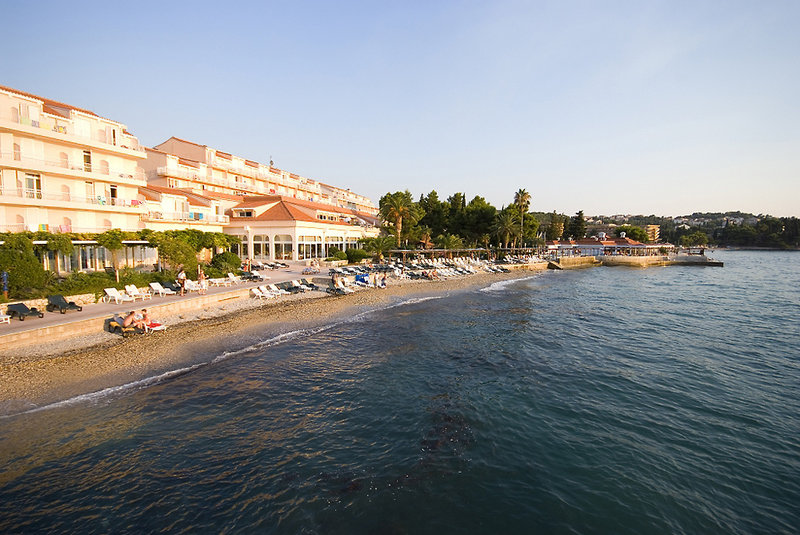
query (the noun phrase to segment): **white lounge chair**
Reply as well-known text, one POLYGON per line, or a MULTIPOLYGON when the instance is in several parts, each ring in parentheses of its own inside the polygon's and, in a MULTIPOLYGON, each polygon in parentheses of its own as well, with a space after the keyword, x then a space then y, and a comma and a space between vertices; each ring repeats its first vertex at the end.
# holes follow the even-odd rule
POLYGON ((230 286, 232 283, 232 281, 226 277, 224 278, 214 278, 208 279, 210 284, 213 286, 230 286))
POLYGON ((103 299, 106 302, 110 302, 112 299, 117 304, 124 302, 133 302, 135 299, 127 295, 122 294, 115 288, 105 288, 104 291, 106 295, 103 299))
POLYGON ((132 285, 126 285, 125 288, 127 295, 134 298, 134 300, 139 299, 143 300, 152 298, 152 294, 150 292, 144 291, 139 290, 136 286, 131 284, 132 285))
POLYGON ((5 323, 10 324, 10 316, 5 314, 0 314, 0 324, 5 323))
POLYGON ((283 295, 291 293, 283 289, 279 288, 274 284, 268 284, 267 287, 273 292, 278 294, 279 295, 283 295))
POLYGON ((237 283, 242 282, 242 279, 241 278, 236 276, 232 273, 229 272, 227 275, 229 280, 233 283, 237 283))
POLYGON ((255 287, 250 290, 253 295, 253 297, 260 299, 266 299, 275 298, 276 296, 271 293, 266 293, 261 291, 258 287, 255 287))
POLYGON ((355 291, 354 289, 347 287, 343 281, 343 279, 338 279, 336 285, 337 288, 345 292, 346 293, 354 293, 355 291))
POLYGON ((303 292, 311 291, 311 288, 303 284, 296 280, 294 280, 290 281, 290 283, 293 287, 298 288, 303 292))
POLYGON ((270 277, 266 275, 260 271, 254 269, 251 273, 255 276, 259 278, 260 281, 270 280, 270 277))
POLYGON ((269 288, 266 285, 262 285, 257 288, 263 293, 276 298, 280 296, 281 295, 279 291, 274 291, 269 288))
POLYGON ((199 282, 188 279, 186 279, 184 289, 189 292, 195 291, 199 291, 201 288, 199 282))
POLYGON ((162 297, 166 295, 174 295, 177 293, 173 290, 168 288, 164 288, 160 283, 156 282, 151 282, 149 285, 153 292, 158 293, 162 297))

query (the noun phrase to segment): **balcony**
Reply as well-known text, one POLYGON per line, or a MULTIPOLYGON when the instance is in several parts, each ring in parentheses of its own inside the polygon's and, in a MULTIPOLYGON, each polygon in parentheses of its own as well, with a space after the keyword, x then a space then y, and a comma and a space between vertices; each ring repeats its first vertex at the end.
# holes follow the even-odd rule
POLYGON ((146 157, 145 150, 139 145, 139 141, 131 135, 122 133, 120 127, 118 133, 109 140, 105 130, 99 130, 83 135, 77 132, 71 119, 54 119, 43 114, 38 121, 25 117, 15 117, 4 114, 0 118, 0 129, 5 122, 11 125, 20 125, 15 130, 27 130, 33 134, 55 140, 59 140, 78 145, 96 145, 102 149, 131 151, 131 155, 141 158, 146 157))
POLYGON ((225 224, 229 223, 229 216, 225 215, 208 214, 191 212, 175 212, 151 211, 142 215, 142 220, 147 221, 182 222, 190 222, 210 224, 225 224))
POLYGON ((143 204, 137 199, 124 199, 102 195, 82 196, 64 192, 55 193, 44 189, 9 187, 2 187, 0 191, 0 203, 16 203, 63 208, 79 208, 108 210, 114 208, 132 208, 138 211, 143 204))
POLYGON ((145 175, 143 170, 138 167, 134 170, 105 167, 96 162, 88 165, 82 162, 78 164, 62 160, 56 161, 23 156, 17 152, 0 152, 0 165, 49 174, 59 174, 84 179, 99 180, 111 182, 118 181, 129 182, 145 182, 145 175))

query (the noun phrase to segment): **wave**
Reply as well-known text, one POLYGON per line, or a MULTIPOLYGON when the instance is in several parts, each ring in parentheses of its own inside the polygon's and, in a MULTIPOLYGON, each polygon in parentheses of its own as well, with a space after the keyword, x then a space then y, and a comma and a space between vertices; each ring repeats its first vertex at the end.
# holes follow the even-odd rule
POLYGON ((200 368, 218 363, 233 357, 281 344, 295 339, 301 336, 305 337, 323 332, 342 324, 360 321, 374 313, 403 306, 416 304, 435 299, 439 299, 443 296, 430 296, 428 297, 412 298, 362 312, 350 317, 338 320, 321 326, 295 330, 279 334, 270 338, 236 350, 226 351, 214 357, 210 360, 127 383, 76 396, 63 400, 6 415, 0 415, 0 419, 4 419, 22 415, 95 401, 132 390, 136 390, 155 385, 163 382, 192 372, 200 368))
POLYGON ((530 275, 532 276, 523 277, 515 279, 511 279, 500 281, 495 282, 488 286, 480 289, 477 291, 486 292, 497 292, 502 291, 512 284, 517 283, 523 281, 534 279, 538 277, 538 275, 530 275))

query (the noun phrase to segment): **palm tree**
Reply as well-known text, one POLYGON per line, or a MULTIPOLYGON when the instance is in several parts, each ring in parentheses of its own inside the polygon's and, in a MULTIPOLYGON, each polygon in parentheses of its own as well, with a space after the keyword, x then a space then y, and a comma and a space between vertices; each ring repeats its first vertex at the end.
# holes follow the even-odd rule
POLYGON ((528 210, 530 203, 531 199, 531 195, 524 189, 519 189, 515 194, 514 199, 514 203, 519 207, 520 211, 520 240, 522 240, 524 236, 523 230, 524 220, 524 215, 528 210))
POLYGON ((404 219, 412 225, 421 217, 417 206, 413 201, 409 191, 386 194, 380 201, 380 214, 384 221, 390 221, 394 223, 394 228, 396 235, 396 244, 398 248, 401 244, 402 228, 404 219))
POLYGON ((501 241, 501 247, 504 243, 508 246, 511 237, 516 234, 516 222, 514 214, 507 210, 505 210, 498 213, 493 229, 495 236, 501 241))
POLYGON ((390 236, 381 236, 373 238, 368 238, 361 240, 365 251, 372 254, 375 259, 379 261, 382 261, 386 253, 395 246, 395 240, 390 236))

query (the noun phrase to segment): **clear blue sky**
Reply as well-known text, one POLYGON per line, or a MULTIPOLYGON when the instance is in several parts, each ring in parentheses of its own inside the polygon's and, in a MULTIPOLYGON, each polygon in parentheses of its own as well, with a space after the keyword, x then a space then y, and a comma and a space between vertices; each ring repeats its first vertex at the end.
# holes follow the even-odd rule
POLYGON ((388 190, 409 189, 416 197, 435 188, 442 198, 458 191, 483 196, 498 207, 510 203, 517 188, 526 188, 533 196, 533 210, 594 214, 633 213, 679 215, 696 211, 738 210, 782 216, 800 214, 800 1, 540 2, 472 1, 324 2, 5 2, 0 83, 88 109, 126 124, 149 147, 175 135, 266 163, 271 155, 279 167, 378 198, 388 190))

